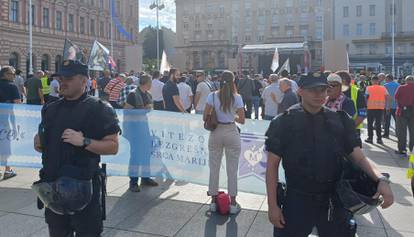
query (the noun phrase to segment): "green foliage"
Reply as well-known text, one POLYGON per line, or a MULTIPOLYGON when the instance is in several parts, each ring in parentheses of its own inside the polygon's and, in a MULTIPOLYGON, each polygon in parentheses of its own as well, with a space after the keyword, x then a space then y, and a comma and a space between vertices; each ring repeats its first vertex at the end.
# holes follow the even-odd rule
MULTIPOLYGON (((143 55, 144 63, 146 59, 156 59, 157 57, 157 33, 156 28, 149 26, 141 30, 141 34, 144 38, 143 45, 143 55)), ((163 36, 163 32, 160 28, 159 34, 160 44, 159 56, 161 60, 163 49, 164 49, 163 36)))

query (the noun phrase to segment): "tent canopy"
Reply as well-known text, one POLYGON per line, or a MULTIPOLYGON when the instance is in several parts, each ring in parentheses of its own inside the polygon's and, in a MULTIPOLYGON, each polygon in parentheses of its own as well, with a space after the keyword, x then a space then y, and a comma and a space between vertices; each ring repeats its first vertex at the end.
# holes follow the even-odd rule
POLYGON ((262 44, 246 45, 242 48, 242 52, 245 53, 251 53, 270 52, 274 52, 276 48, 280 51, 288 50, 292 51, 297 50, 304 50, 304 43, 282 43, 278 44, 262 44))

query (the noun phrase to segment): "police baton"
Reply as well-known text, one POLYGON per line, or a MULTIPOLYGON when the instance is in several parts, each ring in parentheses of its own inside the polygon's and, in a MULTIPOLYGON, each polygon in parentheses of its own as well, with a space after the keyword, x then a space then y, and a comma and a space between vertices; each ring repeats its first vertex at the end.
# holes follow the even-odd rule
POLYGON ((103 220, 106 220, 106 180, 107 176, 106 169, 106 163, 102 163, 101 172, 101 185, 102 185, 101 189, 101 193, 102 217, 103 220))

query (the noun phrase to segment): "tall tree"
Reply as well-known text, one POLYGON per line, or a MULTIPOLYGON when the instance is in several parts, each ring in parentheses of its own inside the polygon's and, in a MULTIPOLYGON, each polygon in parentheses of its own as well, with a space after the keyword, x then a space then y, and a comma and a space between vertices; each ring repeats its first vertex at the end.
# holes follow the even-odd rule
MULTIPOLYGON (((144 50, 143 58, 144 60, 149 59, 156 59, 157 57, 157 33, 156 28, 152 27, 153 26, 148 26, 141 31, 141 35, 144 39, 143 44, 143 52, 144 50)), ((159 58, 161 59, 164 48, 163 36, 163 32, 160 28, 159 34, 160 44, 159 58)))

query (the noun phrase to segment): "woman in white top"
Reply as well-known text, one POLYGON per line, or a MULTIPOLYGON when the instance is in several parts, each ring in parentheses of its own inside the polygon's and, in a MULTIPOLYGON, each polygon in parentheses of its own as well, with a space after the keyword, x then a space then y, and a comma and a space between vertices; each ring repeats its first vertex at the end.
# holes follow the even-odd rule
POLYGON ((209 188, 208 194, 212 197, 212 202, 210 205, 210 211, 216 212, 216 198, 218 193, 219 183, 219 174, 224 150, 226 158, 226 165, 228 184, 228 191, 231 198, 230 214, 237 214, 240 210, 240 206, 236 203, 237 189, 237 182, 238 166, 241 149, 241 143, 240 134, 235 122, 244 124, 245 120, 244 105, 241 97, 238 93, 234 81, 234 74, 229 71, 224 71, 222 75, 221 88, 219 91, 210 93, 207 99, 207 103, 204 112, 204 121, 214 108, 217 115, 217 119, 219 123, 217 128, 210 133, 209 142, 209 165, 210 169, 209 188))

